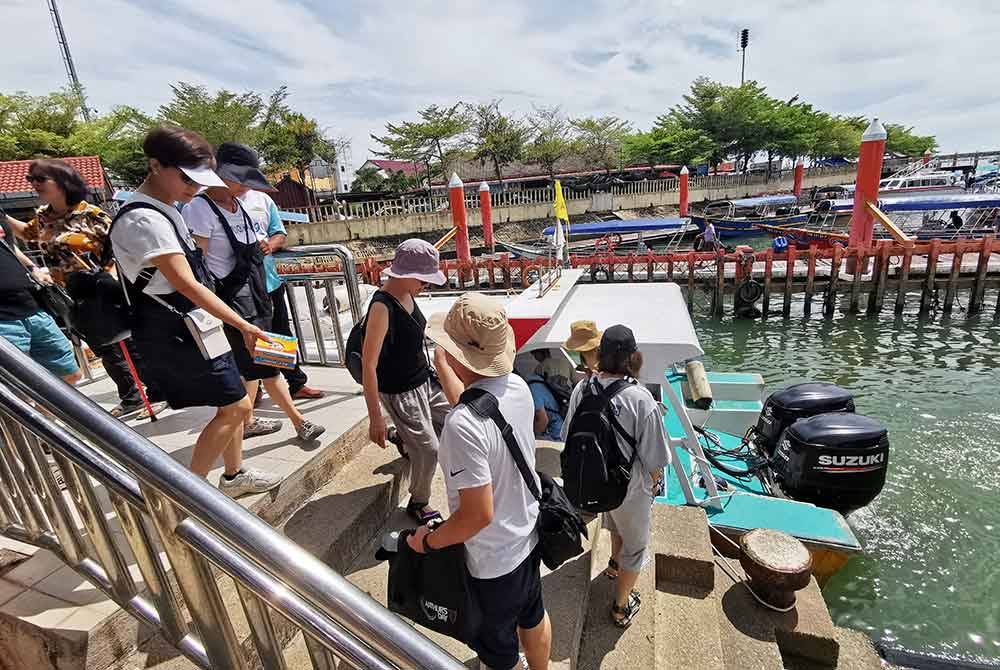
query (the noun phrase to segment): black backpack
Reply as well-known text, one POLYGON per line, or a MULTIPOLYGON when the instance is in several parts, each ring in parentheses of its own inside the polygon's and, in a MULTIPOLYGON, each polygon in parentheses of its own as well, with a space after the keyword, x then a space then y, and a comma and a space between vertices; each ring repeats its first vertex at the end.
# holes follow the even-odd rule
POLYGON ((537 472, 541 486, 541 491, 536 485, 520 447, 517 443, 511 428, 499 410, 497 398, 481 388, 469 388, 460 395, 459 402, 468 406, 481 417, 491 419, 500 431, 508 450, 515 462, 526 486, 534 499, 539 502, 539 513, 536 523, 538 535, 538 546, 543 563, 551 570, 556 570, 566 561, 583 553, 581 536, 588 537, 586 525, 558 483, 544 473, 537 472))
POLYGON ((568 428, 566 443, 560 457, 564 488, 569 499, 579 509, 594 513, 610 511, 619 507, 626 496, 637 451, 636 440, 623 429, 615 416, 611 399, 634 382, 622 379, 605 388, 595 380, 586 382, 578 405, 568 428), (617 434, 632 448, 632 456, 626 460, 618 443, 617 434))
MULTIPOLYGON (((363 319, 354 324, 345 343, 345 364, 352 378, 359 384, 363 384, 363 374, 362 353, 368 315, 367 312, 363 319)), ((391 326, 391 313, 390 315, 390 325, 386 337, 390 344, 394 341, 394 332, 391 326)), ((371 307, 375 302, 374 295, 369 304, 368 310, 370 314, 371 307)))

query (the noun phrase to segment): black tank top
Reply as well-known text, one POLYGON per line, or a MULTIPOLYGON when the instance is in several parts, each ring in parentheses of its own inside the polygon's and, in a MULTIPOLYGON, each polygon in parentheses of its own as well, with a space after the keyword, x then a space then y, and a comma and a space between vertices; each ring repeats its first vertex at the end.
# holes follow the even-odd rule
POLYGON ((372 304, 377 302, 385 305, 389 313, 388 330, 384 340, 377 368, 379 392, 393 394, 406 392, 421 386, 431 375, 424 342, 424 332, 426 325, 426 319, 415 302, 412 314, 406 312, 402 305, 391 295, 381 290, 376 292, 372 298, 372 304))

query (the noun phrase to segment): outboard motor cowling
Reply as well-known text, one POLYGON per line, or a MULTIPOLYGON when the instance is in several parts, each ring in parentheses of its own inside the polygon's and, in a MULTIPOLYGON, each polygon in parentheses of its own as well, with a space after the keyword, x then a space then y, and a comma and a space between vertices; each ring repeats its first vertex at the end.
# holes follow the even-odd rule
POLYGON ((795 422, 783 432, 771 463, 772 473, 778 485, 787 497, 846 513, 867 505, 877 496, 883 487, 887 473, 889 445, 886 428, 876 420, 855 413, 840 412, 821 414, 795 422))
POLYGON ((818 382, 809 382, 794 385, 772 394, 768 397, 764 404, 756 426, 757 444, 768 456, 772 455, 783 431, 798 420, 829 412, 854 412, 855 408, 853 397, 848 391, 832 383, 818 382))

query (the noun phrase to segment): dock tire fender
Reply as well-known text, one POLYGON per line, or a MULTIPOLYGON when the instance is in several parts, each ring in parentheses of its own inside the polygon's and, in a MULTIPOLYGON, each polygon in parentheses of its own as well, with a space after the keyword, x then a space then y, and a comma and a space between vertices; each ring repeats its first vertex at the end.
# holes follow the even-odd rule
POLYGON ((610 281, 610 270, 604 266, 595 266, 591 268, 590 277, 592 282, 606 282, 610 281))
POLYGON ((739 300, 746 304, 752 304, 761 298, 763 292, 763 288, 761 284, 753 279, 747 278, 740 285, 737 289, 737 296, 739 300))

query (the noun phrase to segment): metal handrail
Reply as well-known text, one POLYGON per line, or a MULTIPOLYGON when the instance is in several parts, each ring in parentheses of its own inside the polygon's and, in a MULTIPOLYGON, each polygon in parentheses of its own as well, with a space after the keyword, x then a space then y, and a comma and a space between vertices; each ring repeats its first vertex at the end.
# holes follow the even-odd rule
POLYGON ((354 668, 436 668, 459 670, 465 666, 313 556, 181 465, 157 446, 102 410, 98 405, 52 375, 5 340, 0 337, 0 533, 51 550, 123 608, 156 629, 185 656, 204 670, 246 670, 247 661, 220 593, 213 567, 233 577, 259 658, 273 661, 264 667, 285 668, 274 624, 284 618, 303 633, 315 668, 335 667, 334 658, 354 668), (147 591, 141 594, 128 569, 125 548, 110 526, 118 524, 142 575, 147 591), (92 478, 105 486, 116 516, 110 518, 98 502, 92 478), (45 455, 49 447, 67 486, 69 496, 61 493, 45 455), (182 601, 196 627, 189 631, 179 602, 170 587, 170 570, 182 601), (59 419, 61 424, 31 405, 31 401, 59 419), (166 554, 166 564, 160 559, 159 548, 166 554))

